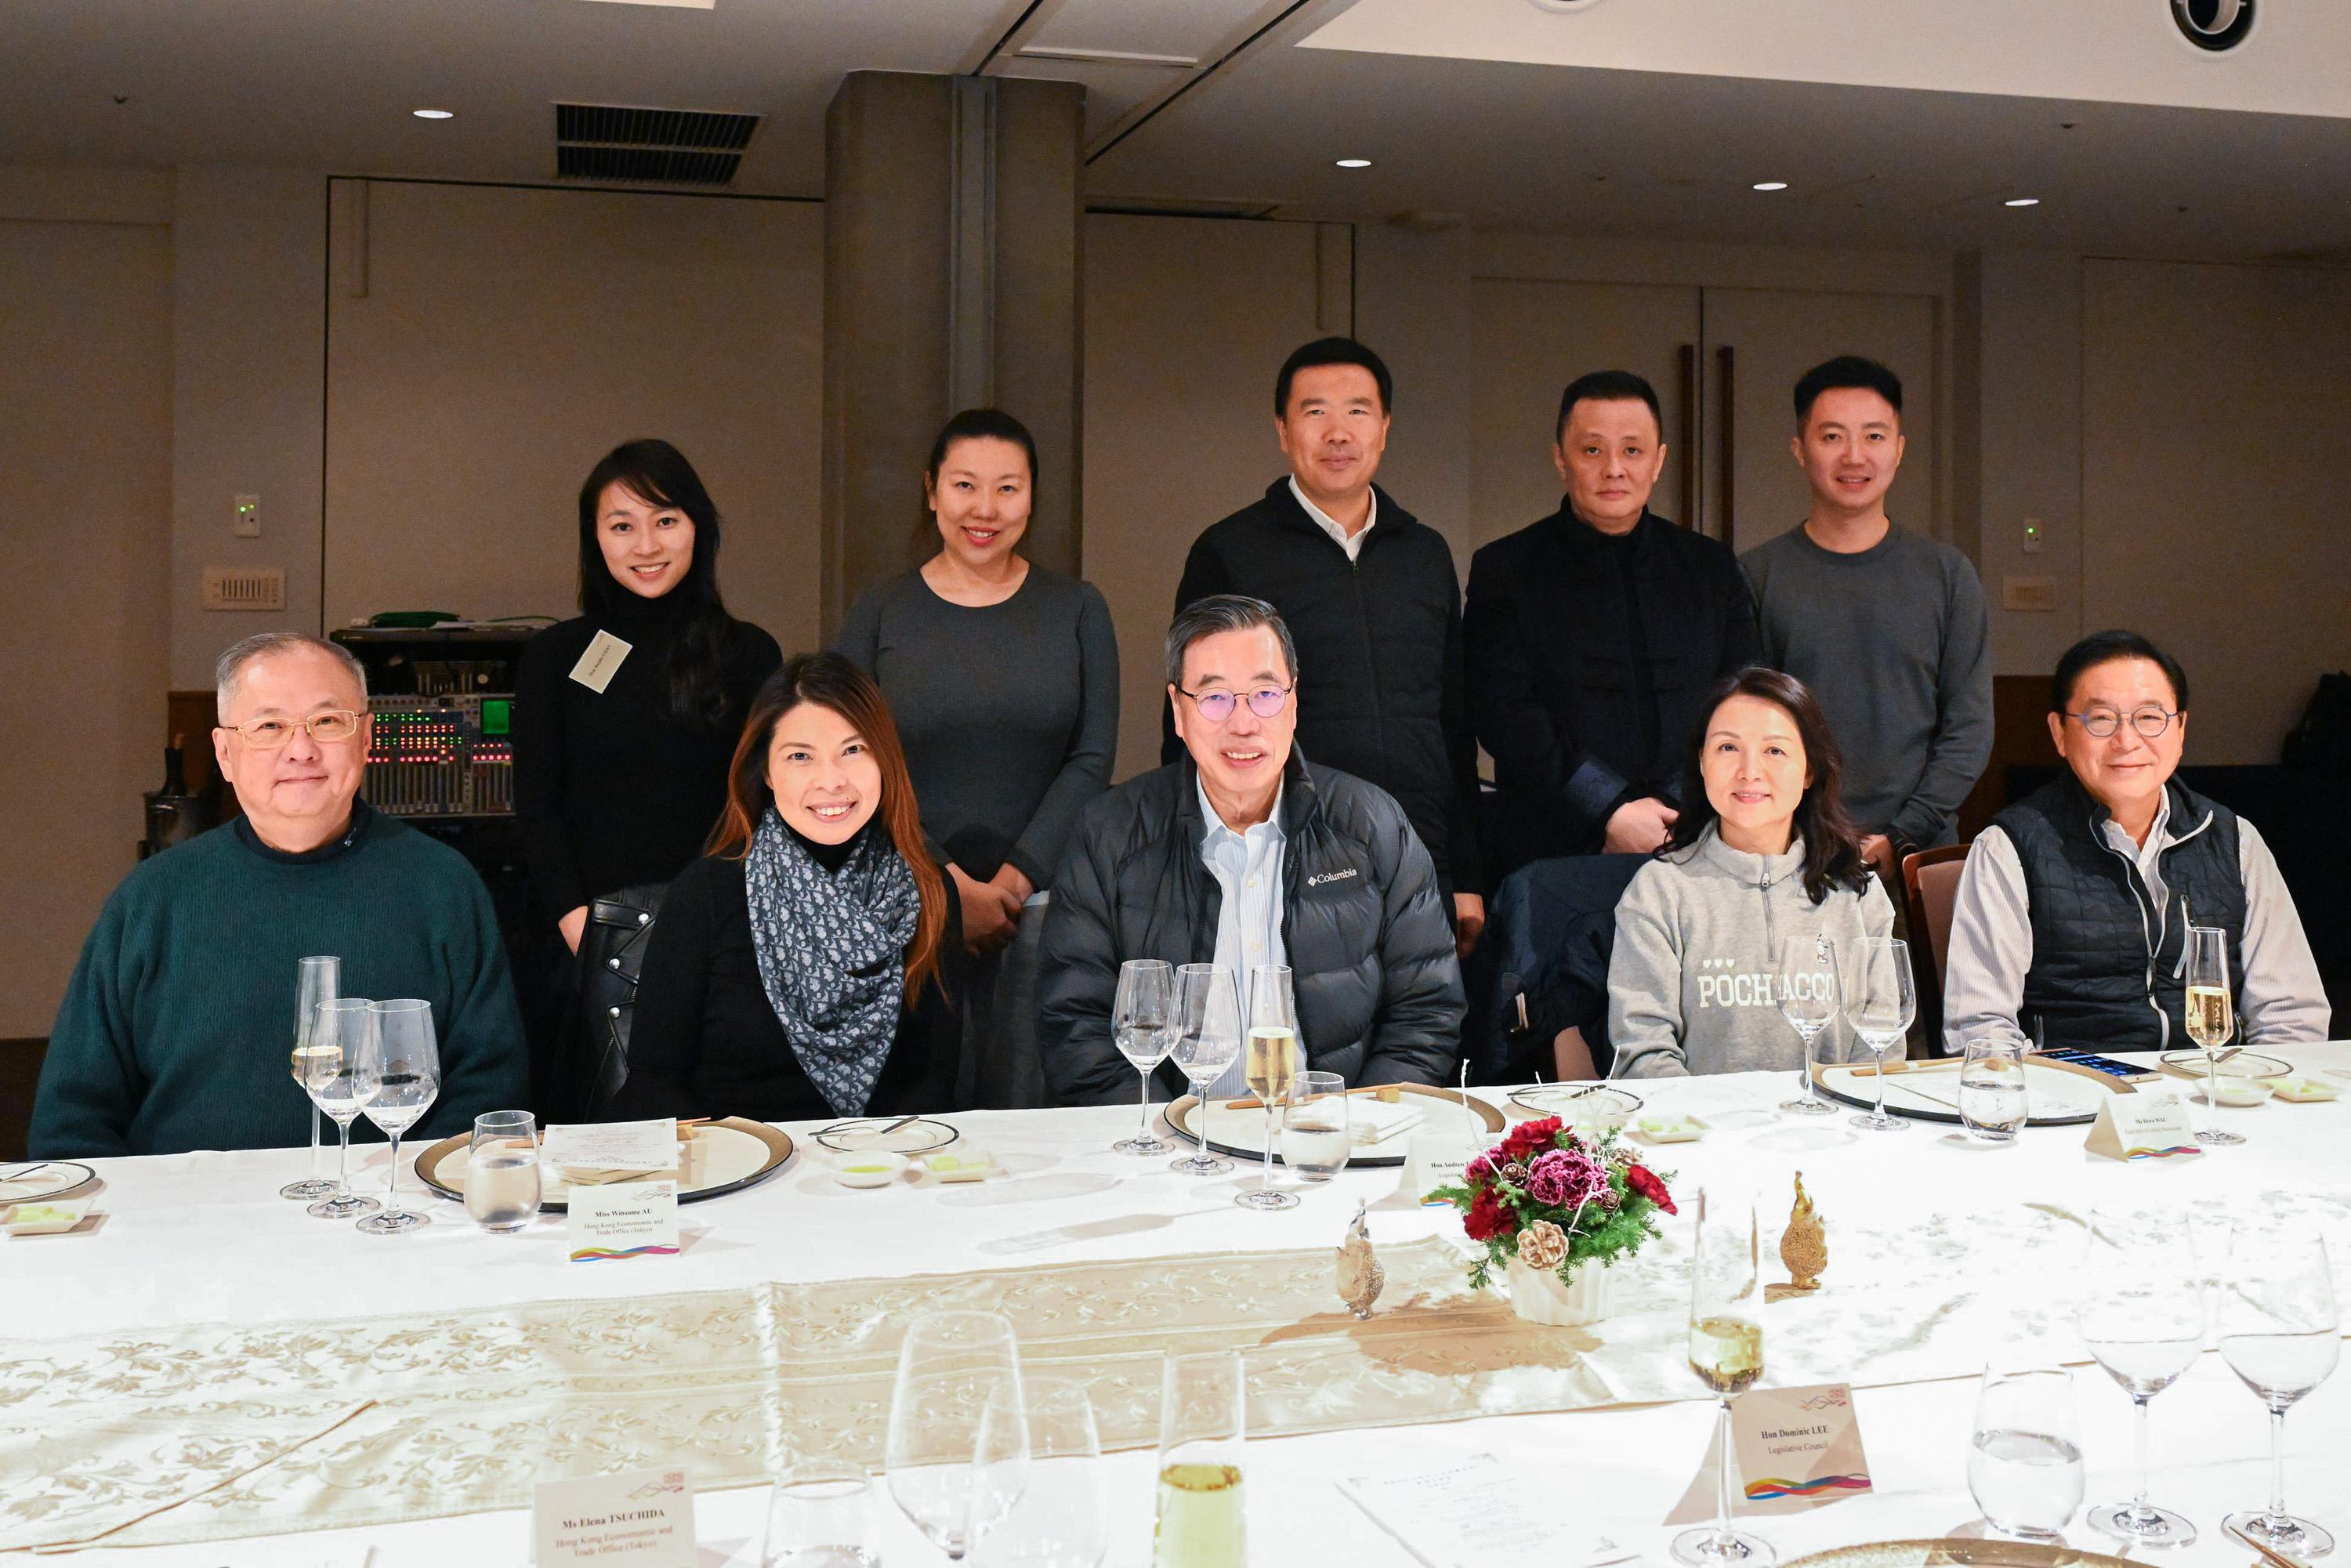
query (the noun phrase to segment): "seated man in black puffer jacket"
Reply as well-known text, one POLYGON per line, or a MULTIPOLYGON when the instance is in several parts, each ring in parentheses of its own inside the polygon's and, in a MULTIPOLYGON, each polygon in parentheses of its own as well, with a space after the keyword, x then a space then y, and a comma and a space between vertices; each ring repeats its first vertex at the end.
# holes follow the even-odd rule
MULTIPOLYGON (((1247 1006, 1248 970, 1264 964, 1290 967, 1306 1069, 1338 1072, 1352 1084, 1447 1082, 1458 1058, 1464 1002, 1452 932, 1442 908, 1431 858, 1394 799, 1352 775, 1309 765, 1294 747, 1296 657, 1288 630, 1270 604, 1237 595, 1213 595, 1184 608, 1166 637, 1167 674, 1186 758, 1129 780, 1094 801, 1081 816, 1056 879, 1044 928, 1040 983, 1043 1067, 1052 1104, 1119 1103, 1134 1094, 1134 1070, 1113 1046, 1110 1014, 1123 961, 1215 962, 1234 971, 1247 1006)), ((1158 1071, 1165 1092, 1183 1092, 1183 1078, 1165 1063, 1158 1071)), ((1238 1061, 1211 1094, 1240 1093, 1238 1061)))

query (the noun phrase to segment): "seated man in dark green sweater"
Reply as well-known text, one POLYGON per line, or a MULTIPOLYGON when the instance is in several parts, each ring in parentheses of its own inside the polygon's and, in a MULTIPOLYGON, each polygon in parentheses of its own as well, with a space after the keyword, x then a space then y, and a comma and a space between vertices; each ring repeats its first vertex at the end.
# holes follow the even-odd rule
POLYGON ((219 662, 216 757, 245 815, 138 866, 111 894, 86 944, 54 1027, 37 1095, 28 1143, 35 1157, 67 1158, 296 1145, 308 1138, 309 1101, 290 1076, 298 959, 309 955, 338 955, 344 996, 427 998, 440 1041, 442 1089, 420 1130, 429 1138, 469 1127, 476 1113, 522 1103, 526 1054, 508 970, 486 890, 460 855, 357 800, 369 740, 363 672, 344 649, 295 633, 264 633, 233 645, 219 662))

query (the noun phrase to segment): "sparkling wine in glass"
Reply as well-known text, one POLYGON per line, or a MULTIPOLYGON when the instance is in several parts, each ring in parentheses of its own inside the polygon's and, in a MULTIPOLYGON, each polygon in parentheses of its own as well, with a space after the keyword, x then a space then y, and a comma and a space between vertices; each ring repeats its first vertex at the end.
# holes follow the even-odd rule
POLYGON ((885 1439, 885 1471, 892 1498, 913 1523, 952 1561, 959 1562, 1018 1499, 1028 1459, 1026 1423, 999 1427, 996 1448, 983 1452, 980 1442, 983 1421, 993 1399, 1021 1400, 1022 1381, 1016 1339, 1010 1322, 1000 1314, 967 1310, 921 1313, 911 1323, 902 1343, 885 1439))
POLYGON ((1850 1117, 1853 1124, 1869 1131, 1902 1130, 1908 1123, 1885 1112, 1885 1072, 1887 1052, 1903 1042, 1916 1012, 1915 986, 1907 941, 1896 938, 1865 936, 1856 939, 1846 953, 1842 971, 1844 1012, 1847 1021, 1876 1060, 1876 1099, 1873 1111, 1850 1117))
POLYGON ((1959 1074, 1957 1104, 1963 1124, 1971 1139, 1994 1144, 2011 1144, 2029 1119, 2029 1096, 2020 1041, 1987 1037, 1969 1041, 1959 1074))
MULTIPOLYGON (((306 1061, 317 1048, 312 1043, 318 1005, 337 997, 340 984, 340 958, 335 956, 308 956, 298 960, 298 980, 291 1068, 294 1082, 307 1093, 306 1061)), ((337 1190, 334 1183, 320 1177, 320 1110, 315 1102, 311 1103, 309 1176, 279 1188, 279 1197, 308 1202, 331 1197, 337 1190)))
POLYGON ((402 1208, 399 1192, 400 1142, 406 1131, 423 1116, 437 1098, 441 1075, 430 1003, 423 998, 402 998, 371 1003, 375 1018, 374 1042, 378 1061, 375 1091, 363 1106, 366 1115, 391 1141, 392 1155, 385 1209, 360 1221, 357 1228, 370 1235, 391 1235, 414 1229, 430 1223, 426 1216, 402 1208))
POLYGON ((1150 1075, 1173 1050, 1176 1029, 1176 993, 1172 966, 1161 960, 1134 959, 1122 964, 1113 1003, 1112 1024, 1113 1041, 1125 1059, 1139 1071, 1142 1122, 1135 1136, 1113 1144, 1114 1152, 1155 1157, 1171 1152, 1171 1145, 1156 1136, 1152 1126, 1150 1075))
POLYGON ((465 1200, 468 1215, 484 1229, 496 1235, 522 1230, 536 1218, 542 1194, 537 1125, 532 1112, 501 1110, 476 1116, 468 1153, 465 1200))
POLYGON ((2095 1505, 2085 1518, 2094 1530, 2128 1543, 2143 1545, 2185 1545, 2196 1540, 2196 1527, 2181 1515, 2147 1502, 2149 1402, 2187 1371, 2201 1353, 2206 1324, 2200 1282, 2190 1228, 2183 1217, 2164 1211, 2137 1212, 2101 1207, 2092 1212, 2091 1233, 2079 1272, 2082 1287, 2076 1315, 2077 1327, 2093 1356, 2135 1402, 2138 1486, 2133 1502, 2095 1505))
POLYGON ((1986 1521, 2001 1535, 2031 1541, 2057 1542, 2084 1499, 2085 1471, 2071 1372, 2062 1365, 1987 1366, 1980 1385, 1968 1463, 1968 1486, 1986 1521))
POLYGON ((1305 1071, 1296 1074, 1282 1113, 1281 1147, 1285 1166, 1310 1183, 1326 1182, 1345 1167, 1352 1154, 1353 1134, 1350 1120, 1350 1102, 1343 1076, 1332 1072, 1305 1071))
POLYGON ((380 1059, 376 1045, 376 1018, 371 1002, 363 998, 340 998, 319 1003, 315 1012, 311 1047, 304 1056, 305 1088, 315 1106, 338 1126, 340 1140, 338 1175, 333 1185, 333 1195, 310 1206, 306 1212, 316 1217, 340 1219, 372 1214, 381 1207, 376 1200, 350 1193, 348 1183, 350 1128, 377 1089, 380 1059))
POLYGON ((1753 1386, 1764 1368, 1758 1224, 1751 1198, 1715 1189, 1701 1189, 1696 1197, 1687 1346, 1688 1364, 1702 1384, 1720 1397, 1716 1433, 1718 1518, 1715 1523, 1684 1531, 1672 1542, 1672 1557, 1687 1568, 1761 1568, 1777 1561, 1776 1550, 1760 1537, 1732 1528, 1731 1473, 1735 1464, 1729 1422, 1731 1399, 1753 1386))
POLYGON ((1274 1190, 1270 1184, 1271 1156, 1278 1116, 1301 1063, 1290 968, 1280 966, 1259 966, 1250 971, 1249 1028, 1244 1048, 1244 1081, 1261 1104, 1265 1116, 1261 1184, 1235 1197, 1239 1206, 1266 1210, 1277 1210, 1297 1206, 1299 1199, 1293 1193, 1274 1190))
POLYGON ((978 1487, 991 1492, 1009 1490, 1012 1498, 999 1523, 975 1544, 971 1561, 981 1568, 1097 1568, 1108 1546, 1108 1521, 1102 1494, 1101 1449, 1094 1411, 1083 1384, 1061 1378, 1024 1378, 1019 1389, 999 1385, 983 1415, 976 1458, 978 1487), (1026 1422, 1025 1448, 1012 1427, 1026 1422))
POLYGON ((2204 1051, 2207 1061, 2205 1096, 2208 1108, 2206 1127, 2194 1134, 2198 1143, 2209 1145, 2240 1145, 2246 1141, 2241 1134, 2221 1129, 2217 1088, 2219 1053, 2234 1033, 2228 933, 2221 928, 2190 925, 2186 931, 2185 976, 2185 1024, 2190 1040, 2204 1051))
POLYGON ((1169 1357, 1164 1372, 1153 1561, 1154 1568, 1243 1568, 1248 1562, 1244 1498, 1245 1372, 1241 1355, 1231 1351, 1169 1357))
POLYGON ((1210 1154, 1207 1144, 1209 1090, 1240 1055, 1243 1035, 1233 971, 1210 964, 1186 964, 1177 970, 1177 1025, 1172 1058, 1191 1085, 1197 1103, 1194 1113, 1200 1145, 1193 1154, 1170 1163, 1178 1174, 1205 1176, 1231 1171, 1231 1162, 1210 1154))
POLYGON ((1835 1022, 1842 998, 1835 947, 1824 933, 1792 936, 1781 944, 1775 985, 1781 1014, 1801 1039, 1800 1095, 1781 1103, 1780 1110, 1803 1115, 1831 1114, 1834 1107, 1821 1094, 1813 1075, 1815 1044, 1835 1022))
POLYGON ((2335 1546, 2332 1534, 2314 1521, 2288 1512, 2284 1501, 2283 1432, 2286 1411, 2333 1374, 2340 1356, 2340 1314, 2323 1237, 2315 1230, 2253 1222, 2233 1228, 2225 1266, 2218 1281, 2215 1331, 2220 1357, 2270 1412, 2272 1444, 2270 1501, 2267 1511, 2234 1512, 2225 1517, 2225 1525, 2292 1558, 2307 1560, 2328 1554, 2335 1546))

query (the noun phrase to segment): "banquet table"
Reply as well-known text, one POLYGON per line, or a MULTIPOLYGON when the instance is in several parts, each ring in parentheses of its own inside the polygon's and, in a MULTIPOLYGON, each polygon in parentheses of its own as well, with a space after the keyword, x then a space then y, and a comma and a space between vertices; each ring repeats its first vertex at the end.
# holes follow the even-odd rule
MULTIPOLYGON (((1760 1204, 1768 1281, 1785 1280, 1774 1251, 1799 1170, 1825 1223, 1830 1257, 1821 1293, 1766 1306, 1766 1386, 1850 1380, 1875 1490, 1752 1526, 1787 1560, 1833 1545, 1975 1531, 1964 1468, 1978 1375, 1988 1356, 2073 1363, 2091 1503, 2127 1496, 2133 1480, 2130 1406, 2073 1333, 2066 1298, 2085 1218, 2098 1205, 2167 1209, 2189 1215, 2210 1271, 2231 1216, 2281 1212, 2326 1231, 2339 1289, 2351 1299, 2351 1103, 2278 1103, 2220 1113, 2248 1142, 2190 1158, 2116 1163, 2086 1155, 2083 1126, 2031 1127, 2010 1147, 1970 1143, 1957 1127, 1921 1122, 1886 1134, 1779 1112, 1793 1076, 1756 1073, 1634 1084, 1651 1113, 1688 1113, 1708 1126, 1699 1142, 1641 1149, 1643 1161, 1669 1175, 1683 1212, 1627 1270, 1608 1319, 1577 1343, 1593 1345, 1581 1407, 1366 1425, 1251 1440, 1247 1481, 1251 1561, 1408 1565, 1416 1560, 1337 1487, 1340 1479, 1490 1453, 1524 1474, 1566 1530, 1599 1531, 1661 1565, 1677 1528, 1663 1521, 1698 1474, 1712 1433, 1712 1397, 1677 1365, 1692 1197, 1700 1186, 1751 1189, 1760 1204)), ((1134 1274, 1147 1317, 1152 1286, 1228 1255, 1320 1249, 1293 1266, 1332 1280, 1336 1247, 1361 1201, 1381 1254, 1401 1260, 1441 1239, 1465 1246, 1453 1211, 1411 1202, 1395 1168, 1348 1169, 1326 1184, 1292 1183, 1300 1206, 1269 1214, 1231 1203, 1256 1166, 1200 1179, 1109 1148, 1134 1127, 1133 1107, 958 1113, 948 1120, 998 1160, 985 1183, 853 1191, 835 1182, 801 1124, 792 1161, 758 1186, 681 1208, 681 1254, 592 1267, 568 1262, 563 1221, 549 1216, 513 1237, 483 1235, 454 1202, 430 1201, 431 1226, 386 1239, 308 1217, 276 1189, 308 1168, 304 1150, 208 1153, 97 1161, 102 1221, 89 1234, 0 1241, 0 1543, 23 1536, 9 1502, 57 1485, 36 1437, 7 1424, 46 1357, 107 1335, 164 1346, 198 1325, 316 1325, 321 1336, 532 1303, 573 1303, 586 1316, 625 1314, 638 1297, 844 1281, 991 1274, 1016 1281, 1058 1266, 1165 1260, 1134 1274)), ((2167 1556, 2181 1563, 2241 1563, 2252 1555, 2220 1531, 2221 1515, 2267 1501, 2267 1415, 2210 1350, 2153 1405, 2154 1499, 2196 1521, 2199 1542, 2167 1556)), ((80 1561, 184 1568, 524 1564, 530 1554, 526 1508, 80 1552, 80 1561)), ((2351 1524, 2351 1375, 2325 1385, 2288 1418, 2288 1501, 2342 1535, 2351 1524)), ((702 1568, 758 1563, 765 1488, 737 1483, 695 1499, 702 1568)), ((1108 1564, 1149 1563, 1154 1455, 1146 1443, 1102 1461, 1113 1522, 1108 1564)), ((890 1564, 943 1563, 877 1490, 890 1564)), ((2286 1051, 2301 1071, 2351 1083, 2351 1042, 2286 1051)), ((389 1151, 375 1145, 355 1186, 381 1186, 389 1151)), ((2076 1519, 2072 1545, 2113 1550, 2076 1519)), ((1469 1091, 1500 1109, 1507 1091, 1469 1091)))

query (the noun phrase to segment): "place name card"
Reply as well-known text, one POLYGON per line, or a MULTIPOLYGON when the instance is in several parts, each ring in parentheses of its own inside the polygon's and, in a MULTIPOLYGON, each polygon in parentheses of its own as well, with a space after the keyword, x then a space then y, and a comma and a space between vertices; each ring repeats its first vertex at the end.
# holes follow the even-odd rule
POLYGON ((2185 1104, 2173 1093, 2142 1092, 2104 1096, 2085 1144, 2088 1154, 2126 1163, 2198 1156, 2203 1152, 2193 1137, 2185 1104))
POLYGON ((540 1483, 535 1489, 533 1510, 534 1561, 538 1568, 572 1568, 591 1563, 597 1568, 695 1568, 697 1558, 692 1494, 684 1469, 648 1469, 540 1483))
POLYGON ((1592 1568, 1636 1557, 1637 1552, 1593 1530, 1562 1524, 1547 1490, 1552 1479, 1510 1467, 1483 1452, 1458 1461, 1443 1461, 1339 1479, 1339 1488, 1418 1561, 1431 1568, 1483 1568, 1509 1557, 1538 1559, 1550 1568, 1592 1568))
POLYGON ((676 1183, 663 1181, 571 1187, 568 1195, 569 1260, 573 1262, 618 1260, 676 1255, 679 1251, 676 1183))
POLYGON ((550 1125, 546 1129, 541 1150, 541 1163, 565 1170, 675 1171, 680 1160, 675 1118, 663 1118, 640 1121, 550 1125))
POLYGON ((632 644, 600 629, 574 666, 569 678, 601 695, 604 692, 624 660, 632 650, 632 644))
MULTIPOLYGON (((1467 1165, 1484 1153, 1488 1145, 1459 1132, 1424 1127, 1412 1133, 1407 1143, 1407 1156, 1401 1195, 1425 1206, 1433 1202, 1426 1195, 1436 1187, 1463 1185, 1467 1165)), ((1433 1200, 1437 1207, 1444 1207, 1444 1200, 1433 1200)))
MULTIPOLYGON (((1873 1489, 1849 1385, 1826 1385, 1794 1388, 1752 1390, 1732 1401, 1730 1418, 1733 1511, 1740 1516, 1796 1513, 1869 1493, 1873 1489)), ((1719 1445, 1712 1445, 1697 1476, 1666 1521, 1671 1523, 1698 1522, 1714 1517, 1716 1469, 1722 1459, 1719 1445)))

